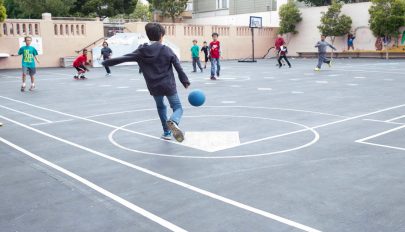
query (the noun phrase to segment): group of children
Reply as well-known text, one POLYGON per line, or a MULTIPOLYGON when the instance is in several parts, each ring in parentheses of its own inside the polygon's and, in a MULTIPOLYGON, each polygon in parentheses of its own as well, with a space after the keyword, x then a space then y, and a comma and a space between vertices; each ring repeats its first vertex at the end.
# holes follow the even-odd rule
MULTIPOLYGON (((177 91, 173 68, 177 71, 180 82, 187 89, 190 85, 190 81, 181 66, 178 58, 170 48, 161 43, 165 34, 165 28, 158 23, 148 23, 145 27, 146 34, 151 43, 141 45, 133 52, 117 58, 111 58, 112 50, 108 47, 108 43, 104 41, 100 56, 105 60, 101 63, 105 68, 108 76, 111 73, 109 67, 126 62, 137 62, 144 76, 149 93, 153 96, 161 123, 163 130, 162 139, 169 140, 173 137, 179 142, 184 141, 184 132, 178 127, 182 117, 183 109, 177 91), (166 97, 173 111, 172 115, 168 119, 167 112, 167 107, 164 102, 164 97, 166 97)), ((21 91, 25 91, 25 83, 26 75, 29 74, 31 78, 31 90, 35 89, 34 76, 36 72, 35 64, 35 60, 39 63, 37 58, 38 52, 34 47, 30 46, 32 38, 28 36, 25 39, 26 46, 20 48, 18 55, 22 55, 22 82, 21 91)), ((211 60, 211 79, 214 80, 220 75, 220 66, 221 48, 217 33, 212 33, 213 40, 208 47, 206 42, 201 50, 205 56, 205 67, 208 60, 211 60)), ((316 70, 321 68, 322 63, 328 63, 330 66, 330 61, 326 57, 326 47, 335 48, 325 41, 325 36, 322 36, 320 41, 314 46, 318 48, 319 54, 318 64, 316 70)), ((89 70, 86 68, 87 60, 87 50, 83 49, 83 54, 76 58, 73 65, 79 73, 75 77, 76 79, 85 78, 84 73, 89 70)), ((278 62, 281 68, 281 59, 283 59, 291 66, 287 58, 287 48, 284 41, 279 40, 277 49, 279 57, 278 62)), ((194 71, 196 71, 196 63, 202 72, 199 55, 200 50, 195 39, 191 50, 192 54, 194 71)))
POLYGON ((212 43, 211 41, 208 47, 206 41, 204 41, 201 50, 197 44, 198 42, 195 38, 193 41, 193 45, 190 50, 191 51, 193 71, 194 73, 197 72, 197 65, 201 72, 203 72, 203 69, 201 65, 200 58, 200 52, 204 52, 204 69, 206 69, 207 63, 209 60, 211 63, 211 74, 210 79, 213 80, 217 80, 218 77, 219 79, 221 66, 220 67, 221 49, 220 41, 218 41, 219 34, 217 33, 213 33, 212 36, 212 43))

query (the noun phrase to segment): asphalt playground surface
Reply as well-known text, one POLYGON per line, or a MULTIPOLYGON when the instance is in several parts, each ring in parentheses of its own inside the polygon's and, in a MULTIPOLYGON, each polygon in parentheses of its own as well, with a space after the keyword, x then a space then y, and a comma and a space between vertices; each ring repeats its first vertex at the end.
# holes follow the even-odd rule
POLYGON ((319 72, 312 71, 318 61, 311 59, 293 59, 291 69, 275 67, 275 60, 261 60, 257 63, 239 63, 235 61, 223 61, 221 77, 216 81, 209 80, 209 72, 191 74, 191 63, 182 63, 191 81, 191 89, 201 89, 206 93, 207 101, 203 107, 191 107, 187 101, 188 91, 177 85, 185 112, 180 126, 186 133, 184 144, 159 140, 162 131, 154 103, 136 66, 112 67, 113 76, 105 77, 103 68, 91 69, 87 80, 73 80, 74 69, 70 68, 38 68, 35 91, 20 92, 20 70, 0 70, 0 79, 0 156, 0 231, 222 231, 311 231, 360 232, 364 231, 395 232, 405 231, 405 60, 335 60, 332 69, 326 66, 319 72))

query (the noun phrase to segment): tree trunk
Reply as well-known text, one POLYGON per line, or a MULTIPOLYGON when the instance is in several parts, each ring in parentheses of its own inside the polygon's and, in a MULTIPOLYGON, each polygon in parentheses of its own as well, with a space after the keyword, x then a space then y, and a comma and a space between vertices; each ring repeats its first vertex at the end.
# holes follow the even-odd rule
POLYGON ((388 45, 388 36, 385 36, 385 40, 384 44, 386 53, 386 60, 390 59, 389 58, 388 45))
MULTIPOLYGON (((331 36, 332 47, 333 45, 334 47, 335 37, 336 36, 331 36)), ((333 59, 334 52, 333 48, 331 54, 331 59, 333 59)))

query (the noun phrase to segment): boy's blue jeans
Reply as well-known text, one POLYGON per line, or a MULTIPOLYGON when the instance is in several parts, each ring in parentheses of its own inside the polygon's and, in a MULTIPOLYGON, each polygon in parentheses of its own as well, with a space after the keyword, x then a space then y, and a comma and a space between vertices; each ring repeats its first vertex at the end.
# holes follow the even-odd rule
POLYGON ((211 77, 215 77, 215 73, 218 77, 220 73, 220 59, 218 58, 211 58, 211 77))
MULTIPOLYGON (((173 111, 173 113, 170 118, 169 120, 173 121, 177 124, 179 124, 183 113, 183 111, 181 103, 177 93, 171 96, 166 96, 173 111)), ((164 102, 164 96, 153 96, 156 103, 157 110, 161 121, 164 132, 168 132, 170 131, 167 125, 168 118, 167 117, 167 108, 164 102)))

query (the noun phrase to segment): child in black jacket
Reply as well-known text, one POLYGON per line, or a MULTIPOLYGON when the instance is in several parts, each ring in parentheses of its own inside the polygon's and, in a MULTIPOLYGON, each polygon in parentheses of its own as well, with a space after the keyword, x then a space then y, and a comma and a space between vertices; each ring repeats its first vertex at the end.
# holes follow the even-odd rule
POLYGON ((161 138, 166 140, 170 140, 172 135, 178 142, 182 142, 184 139, 184 133, 178 126, 182 117, 183 111, 181 103, 177 93, 176 84, 173 71, 173 65, 176 70, 179 78, 184 87, 188 88, 190 84, 188 78, 184 72, 177 57, 170 48, 162 44, 162 40, 166 30, 158 23, 148 23, 145 27, 146 33, 151 43, 143 45, 133 52, 120 57, 104 61, 103 65, 111 66, 126 62, 137 62, 143 73, 149 92, 154 98, 162 125, 164 133, 161 138), (169 119, 167 117, 167 108, 163 101, 165 96, 168 100, 173 111, 173 113, 169 119))
POLYGON ((284 59, 287 63, 290 69, 291 67, 291 65, 287 57, 288 50, 285 43, 280 47, 279 59, 278 57, 279 68, 283 67, 282 66, 281 60, 284 59))

